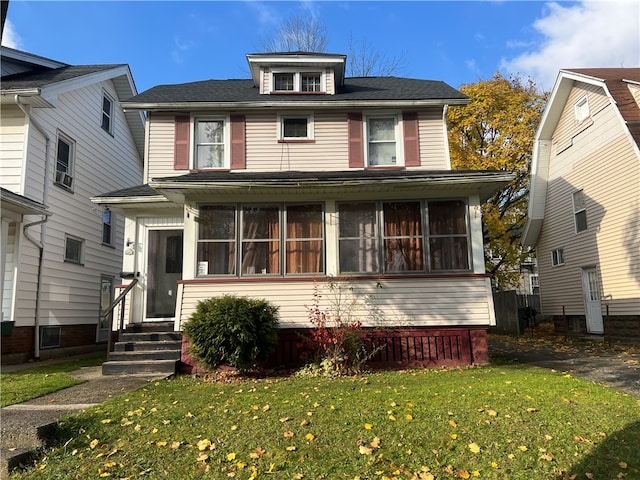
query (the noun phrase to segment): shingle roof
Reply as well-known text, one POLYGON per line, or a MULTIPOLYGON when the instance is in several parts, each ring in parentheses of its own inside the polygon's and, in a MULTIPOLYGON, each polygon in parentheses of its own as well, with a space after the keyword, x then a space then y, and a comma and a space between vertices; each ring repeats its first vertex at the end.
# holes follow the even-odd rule
POLYGON ((53 69, 44 68, 33 71, 19 73, 2 77, 1 86, 2 91, 16 90, 38 88, 90 74, 123 66, 120 64, 113 64, 111 65, 89 65, 69 66, 53 69))
POLYGON ((400 100, 457 100, 466 101, 468 97, 445 83, 440 81, 395 77, 354 77, 345 79, 344 85, 335 95, 301 94, 279 94, 261 95, 258 88, 254 87, 252 80, 235 79, 225 80, 210 80, 180 84, 156 86, 126 101, 125 104, 156 104, 194 102, 250 102, 254 103, 283 101, 326 102, 400 100))

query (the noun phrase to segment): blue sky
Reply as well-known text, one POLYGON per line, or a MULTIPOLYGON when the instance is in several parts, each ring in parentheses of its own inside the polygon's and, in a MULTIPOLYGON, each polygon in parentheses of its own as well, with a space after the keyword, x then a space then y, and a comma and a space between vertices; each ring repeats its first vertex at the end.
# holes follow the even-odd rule
POLYGON ((356 46, 365 40, 372 50, 390 58, 400 57, 404 60, 395 75, 444 81, 455 87, 491 77, 496 71, 532 78, 541 89, 551 89, 559 69, 583 67, 640 67, 640 0, 542 2, 538 1, 421 1, 399 2, 369 1, 232 1, 182 1, 73 2, 11 0, 2 44, 71 64, 129 63, 139 93, 158 84, 180 83, 215 78, 247 78, 246 53, 258 53, 262 41, 271 37, 280 23, 292 15, 315 16, 327 29, 330 53, 348 53, 350 38, 356 46))

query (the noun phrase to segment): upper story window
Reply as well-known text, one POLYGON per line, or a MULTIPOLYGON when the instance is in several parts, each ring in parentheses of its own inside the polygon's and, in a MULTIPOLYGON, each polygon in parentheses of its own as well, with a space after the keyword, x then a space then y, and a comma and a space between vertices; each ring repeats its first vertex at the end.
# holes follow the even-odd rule
POLYGON ((583 190, 578 190, 572 194, 573 200, 574 221, 576 234, 577 233, 587 230, 587 222, 586 205, 583 190))
POLYGON ((313 140, 314 136, 314 128, 313 115, 287 114, 278 114, 279 131, 279 135, 278 139, 285 141, 289 140, 293 141, 300 140, 313 140))
POLYGON ((587 119, 590 115, 588 100, 587 96, 585 95, 576 102, 574 106, 575 117, 577 122, 581 122, 587 119))
POLYGON ((75 142, 68 137, 61 133, 58 133, 56 159, 55 184, 68 190, 72 191, 73 183, 73 174, 75 150, 75 142))
POLYGON ((83 263, 84 245, 84 241, 78 238, 67 236, 65 239, 65 244, 64 261, 67 262, 81 264, 83 263))
POLYGON ((223 119, 201 119, 195 121, 194 135, 195 139, 194 169, 228 168, 228 155, 226 127, 226 121, 223 119))
POLYGON ((324 78, 322 74, 318 72, 309 72, 288 71, 284 72, 274 72, 272 75, 272 92, 322 92, 326 90, 323 87, 324 78))
POLYGON ((559 266, 564 265, 565 262, 564 257, 564 252, 562 248, 558 248, 560 249, 556 249, 552 250, 551 254, 552 258, 552 266, 559 266))
POLYGON ((367 150, 366 154, 367 166, 398 166, 402 165, 400 150, 402 142, 399 142, 399 123, 397 115, 386 115, 382 116, 369 116, 365 118, 366 146, 367 150))
POLYGON ((113 246, 114 234, 114 227, 114 217, 113 213, 108 207, 103 210, 102 224, 103 222, 102 231, 102 244, 110 246, 113 246))
POLYGON ((110 134, 113 134, 113 125, 114 103, 115 103, 111 96, 110 96, 105 92, 103 92, 102 109, 102 113, 101 126, 104 130, 110 134))

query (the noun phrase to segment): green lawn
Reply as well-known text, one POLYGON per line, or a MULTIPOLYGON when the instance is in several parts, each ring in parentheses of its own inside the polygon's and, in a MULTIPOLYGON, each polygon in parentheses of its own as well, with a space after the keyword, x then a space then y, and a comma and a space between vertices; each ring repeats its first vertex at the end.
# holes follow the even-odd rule
POLYGON ((48 365, 36 366, 16 372, 0 374, 0 402, 2 407, 22 402, 84 382, 73 377, 67 373, 85 366, 101 365, 105 360, 105 354, 100 354, 95 356, 48 365))
POLYGON ((480 368, 415 370, 373 373, 365 376, 333 379, 306 377, 274 378, 214 383, 186 377, 157 382, 64 420, 60 433, 60 447, 47 453, 32 470, 11 478, 48 479, 126 478, 169 479, 231 478, 296 479, 444 479, 471 478, 515 480, 640 478, 640 400, 562 373, 527 366, 494 365, 480 368))

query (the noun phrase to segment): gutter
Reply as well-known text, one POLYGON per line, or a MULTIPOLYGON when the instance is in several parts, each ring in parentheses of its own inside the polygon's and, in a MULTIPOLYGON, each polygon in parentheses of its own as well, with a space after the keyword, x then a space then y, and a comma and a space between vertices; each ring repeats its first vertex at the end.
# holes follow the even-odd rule
MULTIPOLYGON (((44 254, 44 247, 46 235, 46 222, 48 221, 50 214, 44 214, 44 218, 38 221, 27 224, 23 226, 23 233, 27 239, 37 247, 39 252, 38 260, 37 273, 36 302, 34 324, 34 360, 40 359, 40 333, 39 329, 40 325, 41 301, 42 279, 42 270, 44 254), (40 240, 36 241, 29 233, 28 229, 41 224, 40 233, 40 240)), ((29 120, 30 123, 41 133, 45 140, 45 166, 43 186, 43 197, 42 204, 46 206, 48 198, 50 171, 49 153, 50 149, 50 139, 45 130, 20 101, 20 95, 15 95, 15 102, 29 120)))

